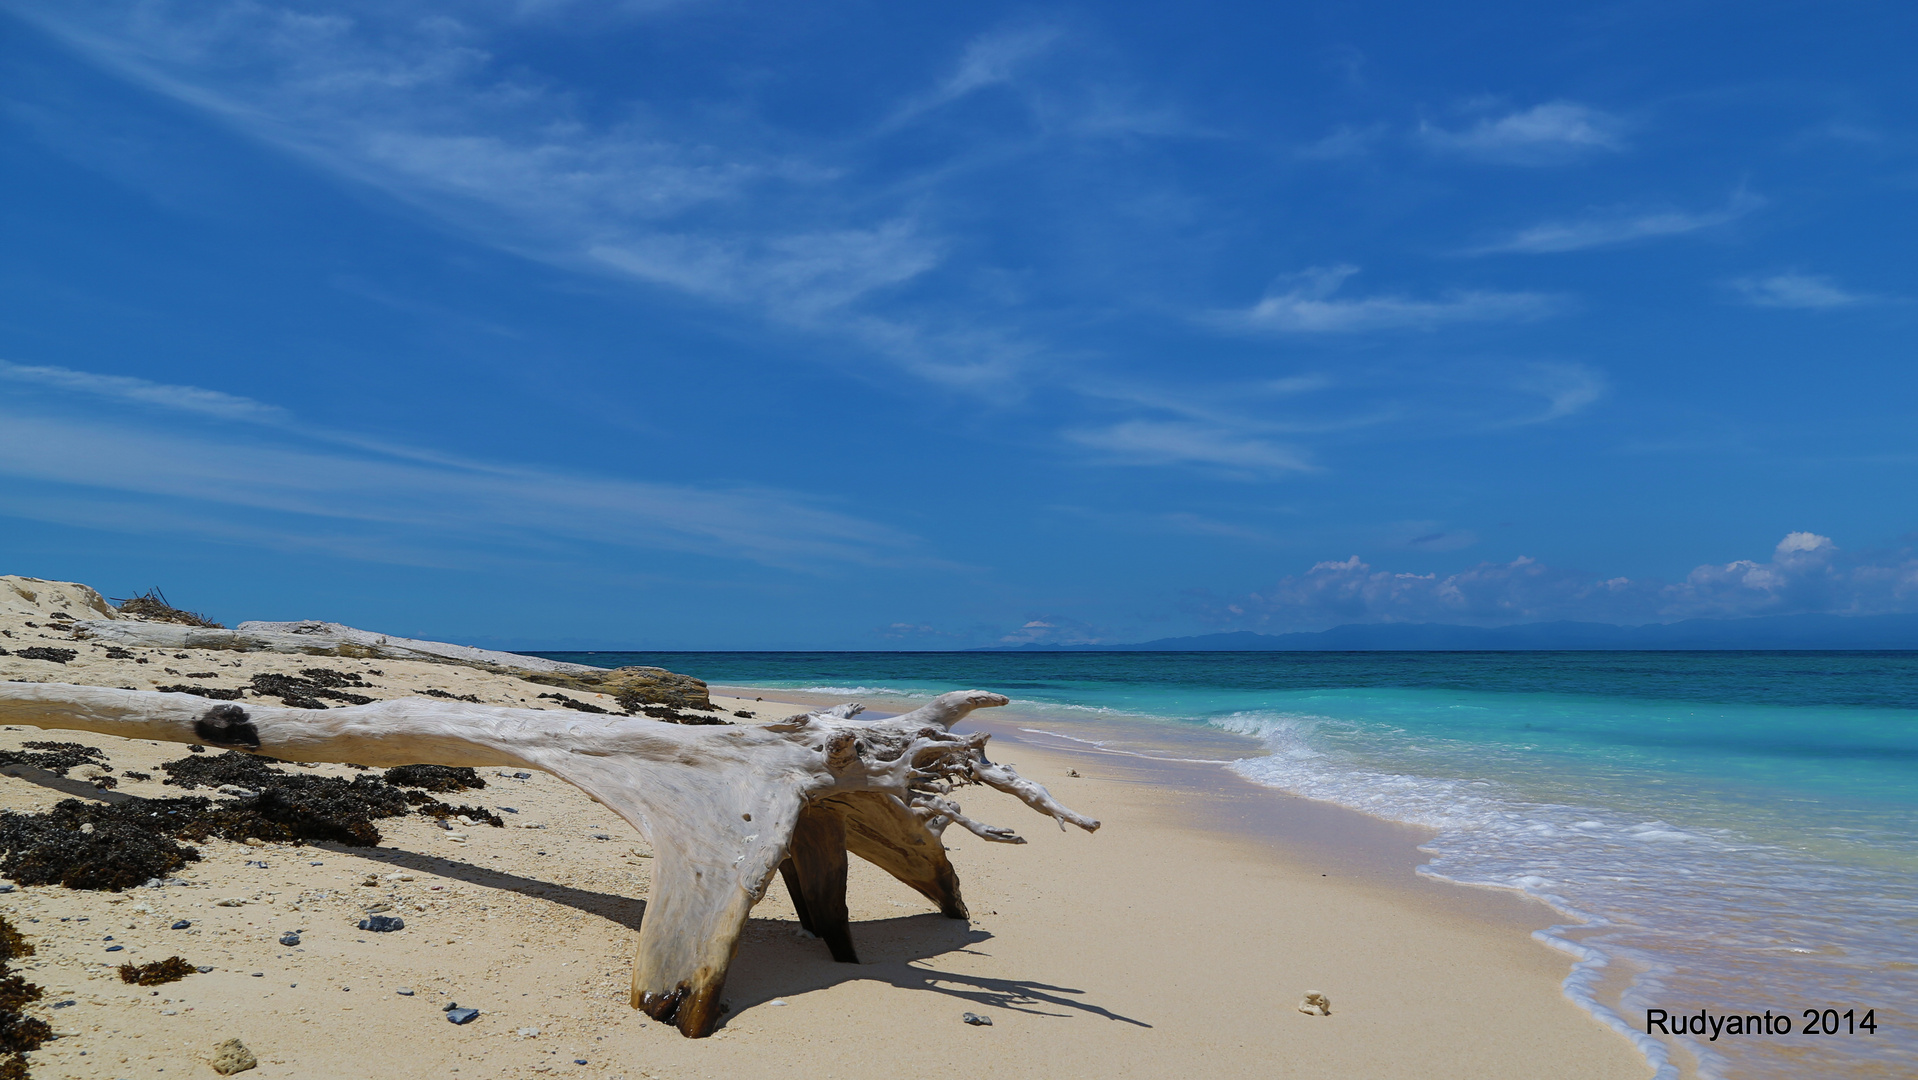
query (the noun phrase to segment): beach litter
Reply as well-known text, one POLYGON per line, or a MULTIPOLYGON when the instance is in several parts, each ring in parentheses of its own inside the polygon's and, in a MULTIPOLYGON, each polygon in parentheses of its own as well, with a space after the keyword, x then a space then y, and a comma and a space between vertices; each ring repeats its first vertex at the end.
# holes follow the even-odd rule
POLYGON ((1316 992, 1307 992, 1297 1007, 1298 1012, 1308 1015, 1331 1016, 1330 1001, 1326 995, 1316 992))

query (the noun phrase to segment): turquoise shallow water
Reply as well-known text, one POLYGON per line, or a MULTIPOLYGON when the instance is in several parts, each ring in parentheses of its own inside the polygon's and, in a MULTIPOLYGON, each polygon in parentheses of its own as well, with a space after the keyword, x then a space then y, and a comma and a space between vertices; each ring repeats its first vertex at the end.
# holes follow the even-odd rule
POLYGON ((1183 654, 825 653, 541 654, 603 665, 654 664, 725 684, 914 698, 972 686, 1007 693, 1037 727, 1068 738, 1136 727, 1138 748, 1177 746, 1179 733, 1235 731, 1263 747, 1227 766, 1259 784, 1438 829, 1421 872, 1466 883, 1521 889, 1554 905, 1566 920, 1540 938, 1578 958, 1565 992, 1633 1040, 1666 1076, 1690 1054, 1706 1077, 1918 1075, 1918 836, 1918 653, 1579 653, 1187 653, 1183 654), (1668 1037, 1643 1031, 1647 1008, 1679 1013, 1786 1012, 1802 1030, 1804 1009, 1875 1010, 1876 1034, 1668 1037))

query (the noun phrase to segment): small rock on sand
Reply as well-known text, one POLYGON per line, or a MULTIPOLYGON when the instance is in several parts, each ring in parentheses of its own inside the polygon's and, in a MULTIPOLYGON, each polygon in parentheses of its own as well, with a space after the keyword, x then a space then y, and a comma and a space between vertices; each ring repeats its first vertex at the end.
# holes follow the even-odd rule
POLYGON ((358 929, 369 932, 382 933, 403 930, 405 926, 404 920, 398 917, 379 915, 373 915, 358 922, 358 929))
POLYGON ((477 1018, 480 1014, 479 1010, 472 1008, 454 1008, 446 1012, 446 1017, 449 1022, 458 1025, 464 1025, 477 1018))
POLYGON ((301 941, 300 935, 296 932, 288 932, 280 935, 279 942, 281 945, 290 947, 300 945, 301 941))
POLYGON ((975 1026, 992 1026, 993 1022, 990 1017, 970 1012, 965 1012, 962 1018, 965 1023, 975 1026))
POLYGON ((229 1039, 218 1046, 210 1063, 214 1070, 223 1075, 230 1075, 256 1068, 258 1063, 254 1054, 237 1039, 229 1039))
POLYGON ((1317 992, 1307 992, 1297 1007, 1298 1011, 1307 1015, 1327 1016, 1331 1015, 1329 998, 1324 994, 1317 992))

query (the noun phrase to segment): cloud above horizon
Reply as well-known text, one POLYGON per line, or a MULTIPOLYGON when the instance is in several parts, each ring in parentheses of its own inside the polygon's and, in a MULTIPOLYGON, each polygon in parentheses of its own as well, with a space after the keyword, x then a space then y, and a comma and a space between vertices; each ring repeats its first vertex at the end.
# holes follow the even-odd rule
POLYGON ((1624 151, 1624 121, 1608 112, 1571 101, 1559 100, 1494 117, 1485 117, 1462 129, 1447 129, 1427 122, 1420 125, 1419 135, 1427 145, 1444 152, 1501 163, 1533 166, 1560 164, 1596 151, 1624 151))
POLYGON ((1752 306, 1813 310, 1829 309, 1877 302, 1882 298, 1843 289, 1828 277, 1791 272, 1759 277, 1746 277, 1729 282, 1730 286, 1743 302, 1752 306))
POLYGON ((1282 279, 1288 287, 1271 292, 1248 309, 1214 314, 1211 321, 1224 328, 1272 334, 1341 334, 1400 329, 1430 330, 1446 324, 1529 321, 1545 318, 1565 308, 1562 298, 1539 293, 1486 290, 1452 290, 1433 300, 1394 295, 1348 298, 1337 296, 1347 280, 1361 271, 1351 264, 1328 267, 1314 267, 1282 279))
POLYGON ((1857 615, 1918 612, 1918 548, 1852 554, 1841 551, 1830 538, 1802 530, 1783 537, 1767 561, 1745 560, 1699 565, 1677 583, 1597 574, 1553 566, 1522 555, 1505 563, 1487 562, 1450 574, 1397 572, 1376 568, 1357 557, 1317 563, 1304 573, 1282 578, 1273 588, 1228 601, 1200 605, 1207 619, 1220 627, 1275 631, 1312 630, 1353 623, 1435 623, 1487 626, 1561 620, 1621 623, 1667 622, 1690 618, 1728 618, 1807 613, 1857 615))
POLYGON ((810 571, 836 565, 934 565, 915 538, 883 525, 820 507, 797 493, 745 486, 725 488, 651 482, 476 460, 301 423, 285 410, 236 395, 133 378, 0 362, 0 379, 30 388, 0 397, 0 475, 45 488, 14 485, 4 514, 121 531, 169 533, 289 549, 319 549, 370 561, 431 565, 468 560, 477 549, 491 548, 486 562, 542 561, 575 544, 687 552, 810 571))
POLYGON ((1735 192, 1724 207, 1712 211, 1650 210, 1619 208, 1591 212, 1580 218, 1542 223, 1518 231, 1505 238, 1468 250, 1463 254, 1474 255, 1517 253, 1522 254, 1560 253, 1623 245, 1644 240, 1683 235, 1728 224, 1765 205, 1765 200, 1742 189, 1735 192))

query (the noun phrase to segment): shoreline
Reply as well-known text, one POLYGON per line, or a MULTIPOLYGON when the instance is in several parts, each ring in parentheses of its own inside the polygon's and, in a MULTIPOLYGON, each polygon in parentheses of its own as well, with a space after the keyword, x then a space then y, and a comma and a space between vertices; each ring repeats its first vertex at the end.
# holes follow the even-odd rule
MULTIPOLYGON (((1026 776, 1050 775, 1042 782, 1070 804, 1079 780, 1095 779, 1155 793, 1145 800, 1161 819, 1153 824, 1226 841, 1250 863, 1308 880, 1313 876, 1342 894, 1362 894, 1405 917, 1425 919, 1427 932, 1471 940, 1468 946, 1497 952, 1509 975, 1531 984, 1535 998, 1550 1005, 1539 1013, 1566 1012, 1630 1056, 1626 1075, 1650 1076, 1655 1067, 1632 1042, 1571 998, 1565 984, 1577 959, 1538 936, 1567 922, 1566 914, 1519 890, 1476 886, 1417 872, 1427 857, 1418 849, 1438 833, 1435 828, 1400 822, 1262 785, 1226 767, 1229 761, 1165 757, 1114 749, 1029 725, 1056 722, 1019 714, 1017 705, 975 713, 960 727, 992 733, 994 758, 1010 762, 1026 776), (1030 758, 1047 762, 1044 775, 1021 763, 1030 758), (1063 778, 1070 767, 1081 773, 1080 779, 1063 778)), ((773 694, 809 708, 839 704, 848 696, 716 683, 715 692, 777 700, 773 694)), ((915 700, 872 696, 863 699, 888 713, 917 706, 915 700)), ((1256 741, 1238 736, 1202 733, 1206 752, 1226 740, 1243 740, 1248 751, 1256 751, 1256 741)), ((1671 1064, 1683 1078, 1696 1076, 1696 1064, 1676 1054, 1671 1064)), ((1488 1060, 1479 1075, 1503 1075, 1488 1060)))
MULTIPOLYGON (((1365 815, 1338 811, 1358 835, 1319 828, 1332 808, 1284 796, 1210 766, 1184 765, 1185 786, 1148 760, 1043 746, 1012 719, 980 714, 1000 756, 1105 827, 1069 835, 984 788, 958 793, 969 813, 1023 831, 1028 845, 991 844, 955 830, 946 835, 973 917, 946 920, 917 894, 861 860, 851 861, 848 903, 861 964, 839 964, 804 934, 778 881, 753 911, 723 997, 730 1010, 712 1038, 691 1041, 626 1006, 627 980, 651 868, 645 841, 580 792, 548 775, 483 770, 488 787, 451 796, 497 808, 510 825, 451 834, 417 815, 383 820, 378 848, 202 841, 177 883, 110 893, 19 885, 0 905, 37 951, 17 968, 48 993, 27 1009, 63 1036, 29 1055, 37 1071, 81 1080, 202 1075, 216 1045, 237 1037, 259 1056, 258 1077, 554 1077, 861 1076, 959 1071, 1012 1077, 1271 1076, 1644 1078, 1650 1072, 1633 1048, 1557 993, 1563 961, 1480 908, 1505 902, 1414 880, 1371 851, 1412 859, 1414 831, 1357 824, 1365 815), (121 984, 111 964, 175 956, 212 970, 154 990, 121 984), (1296 847, 1284 850, 1247 824, 1246 801, 1288 808, 1296 847), (354 927, 378 902, 406 916, 404 931, 370 935, 354 927), (1294 1008, 1308 990, 1331 996, 1332 1016, 1304 1016, 1294 1008), (482 1014, 465 1027, 446 1023, 441 1008, 455 1001, 482 1014), (961 1023, 965 1011, 991 1017, 989 1028, 961 1023)), ((315 666, 314 657, 208 651, 115 659, 85 643, 70 663, 0 657, 0 674, 37 681, 150 684, 182 678, 218 685, 315 666)), ((400 696, 436 690, 524 708, 554 707, 542 687, 460 666, 339 657, 317 663, 366 676, 369 696, 400 696)), ((15 726, 0 732, 0 750, 48 739, 101 748, 124 794, 153 798, 193 793, 132 776, 186 756, 181 745, 15 726)), ((716 688, 715 705, 763 724, 803 709, 807 695, 775 692, 735 701, 716 688)), ((0 781, 0 809, 41 812, 71 794, 11 776, 0 781)), ((54 633, 15 620, 10 649, 54 633)), ((347 765, 319 765, 313 775, 356 776, 347 765)))

